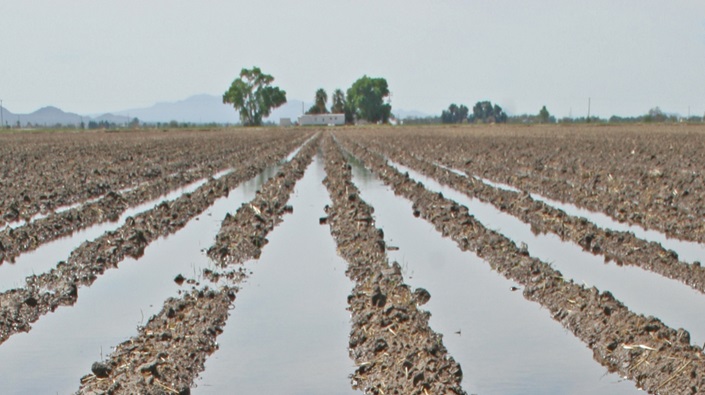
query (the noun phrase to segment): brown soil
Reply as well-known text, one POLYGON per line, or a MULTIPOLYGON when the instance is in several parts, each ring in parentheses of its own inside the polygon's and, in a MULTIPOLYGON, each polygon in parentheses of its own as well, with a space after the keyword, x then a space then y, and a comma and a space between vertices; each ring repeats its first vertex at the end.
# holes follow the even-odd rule
POLYGON ((79 394, 188 394, 196 377, 204 368, 204 360, 217 349, 216 337, 223 331, 232 304, 235 300, 239 284, 248 277, 240 263, 259 257, 261 249, 266 243, 266 236, 290 209, 286 204, 297 180, 302 177, 316 150, 317 140, 312 140, 270 180, 259 190, 255 199, 243 205, 234 216, 225 217, 215 245, 209 249, 222 264, 222 270, 206 272, 206 277, 217 283, 222 279, 226 281, 215 289, 194 289, 180 298, 169 298, 159 313, 151 318, 138 335, 120 344, 105 362, 97 362, 93 365, 92 372, 81 379, 79 394))
POLYGON ((217 180, 212 180, 200 187, 196 191, 169 202, 163 202, 156 207, 127 220, 126 223, 113 232, 108 232, 97 239, 83 244, 71 253, 67 261, 59 263, 56 268, 46 273, 28 277, 26 287, 15 289, 0 294, 0 344, 14 333, 31 330, 30 324, 43 315, 62 305, 72 305, 78 298, 78 287, 90 285, 106 270, 115 266, 126 257, 139 258, 150 242, 179 230, 191 219, 207 209, 216 199, 225 195, 242 182, 256 175, 267 166, 285 157, 295 146, 293 141, 279 147, 275 146, 268 152, 261 152, 259 156, 241 164, 235 171, 217 180))
POLYGON ((392 187, 396 193, 405 197, 413 202, 415 213, 433 224, 440 233, 455 240, 461 249, 473 251, 480 257, 489 262, 493 269, 524 286, 524 296, 529 300, 536 301, 549 310, 552 317, 572 332, 592 349, 596 360, 608 368, 635 382, 637 386, 651 393, 697 393, 705 388, 705 365, 703 361, 703 349, 690 344, 690 337, 687 331, 671 329, 656 318, 634 314, 608 292, 603 292, 565 281, 560 273, 546 263, 531 257, 502 235, 487 229, 470 215, 465 207, 425 189, 422 184, 416 183, 386 164, 383 158, 348 142, 345 147, 362 160, 386 183, 392 187))
MULTIPOLYGON (((192 168, 159 178, 123 193, 111 191, 97 201, 88 203, 75 208, 57 213, 52 213, 45 217, 15 228, 6 228, 0 232, 0 264, 5 260, 12 262, 22 253, 34 250, 43 244, 69 235, 74 232, 105 221, 116 221, 125 210, 164 195, 173 190, 214 174, 218 170, 234 167, 261 154, 266 155, 266 147, 264 137, 271 141, 274 137, 263 132, 263 136, 256 136, 263 141, 252 140, 253 147, 238 145, 238 150, 226 155, 214 151, 220 141, 209 142, 216 145, 203 147, 213 157, 205 163, 196 163, 192 168)), ((299 143, 303 141, 304 136, 291 135, 287 137, 299 143)))
MULTIPOLYGON (((705 294, 705 268, 698 263, 692 264, 680 261, 676 253, 665 249, 658 243, 646 241, 637 237, 632 233, 601 228, 583 218, 572 216, 543 202, 535 200, 528 194, 495 188, 471 177, 464 177, 416 157, 407 150, 388 144, 379 144, 373 135, 362 133, 345 133, 352 139, 363 144, 386 157, 422 173, 471 197, 489 203, 529 224, 535 233, 553 233, 565 241, 570 241, 580 246, 583 250, 592 254, 604 256, 605 262, 613 262, 619 265, 627 265, 636 266, 682 282, 700 292, 705 294)), ((411 145, 409 142, 414 140, 413 133, 408 133, 403 140, 402 146, 411 145)))
POLYGON ((517 188, 607 214, 622 222, 638 224, 648 229, 656 229, 674 238, 705 242, 705 222, 701 221, 705 213, 705 183, 702 164, 705 159, 705 128, 701 125, 673 125, 656 124, 620 126, 555 125, 525 127, 509 125, 415 128, 404 128, 396 132, 379 134, 378 141, 383 144, 392 144, 423 159, 466 171, 471 174, 512 185, 517 188), (414 139, 406 139, 410 134, 414 139))
POLYGON ((460 386, 462 370, 443 345, 441 336, 431 330, 428 324, 429 313, 421 310, 416 306, 427 301, 428 293, 423 290, 414 293, 409 286, 404 284, 399 264, 395 262, 390 265, 387 259, 382 231, 374 226, 373 208, 360 199, 357 188, 351 181, 350 167, 343 158, 339 150, 332 146, 332 140, 329 135, 324 141, 325 164, 327 176, 324 182, 329 191, 333 205, 327 208, 327 221, 338 246, 339 254, 350 263, 346 273, 355 284, 353 291, 348 300, 352 317, 352 331, 350 337, 350 354, 358 366, 353 376, 353 386, 369 394, 464 394, 460 386), (420 301, 417 295, 423 295, 420 301))
MULTIPOLYGON (((700 127, 543 127, 475 126, 444 128, 336 128, 334 141, 328 130, 305 147, 232 216, 227 216, 208 255, 220 265, 204 274, 212 283, 207 286, 196 285, 179 297, 166 300, 162 309, 133 337, 119 345, 107 360, 96 362, 81 380, 80 394, 146 393, 153 394, 188 393, 209 354, 213 353, 246 273, 240 262, 258 258, 270 231, 293 209, 286 201, 318 148, 325 154, 326 181, 332 203, 320 224, 328 224, 355 286, 348 300, 351 317, 349 352, 357 367, 351 375, 353 387, 369 394, 461 394, 462 369, 445 350, 441 336, 428 326, 429 313, 419 308, 431 296, 423 289, 414 290, 405 284, 398 263, 388 261, 382 231, 374 226, 374 209, 361 200, 339 146, 358 157, 401 196, 413 201, 413 214, 424 218, 464 250, 473 251, 504 276, 522 285, 524 297, 545 307, 548 313, 590 348, 598 362, 651 393, 699 393, 705 391, 703 349, 691 343, 688 331, 666 327, 658 318, 636 315, 609 293, 568 282, 548 264, 532 257, 499 233, 484 228, 461 205, 429 191, 385 163, 380 153, 530 223, 535 232, 552 232, 618 264, 637 266, 683 282, 705 294, 705 269, 680 262, 674 253, 625 233, 603 229, 532 199, 528 194, 499 190, 443 169, 437 163, 595 210, 688 240, 704 241, 701 152, 705 141, 700 127)), ((46 242, 90 225, 115 219, 124 209, 231 166, 233 173, 207 183, 193 193, 159 205, 131 219, 114 231, 85 243, 51 271, 27 278, 26 286, 0 294, 0 346, 10 335, 31 329, 31 324, 47 313, 77 300, 78 288, 92 284, 105 270, 116 267, 126 257, 139 257, 150 242, 177 231, 234 187, 277 161, 317 131, 305 128, 199 132, 8 134, 0 136, 0 155, 18 160, 0 170, 0 217, 9 222, 43 212, 50 215, 13 230, 0 231, 0 260, 9 260, 46 242), (51 213, 55 208, 99 197, 98 201, 61 213, 51 213), (117 193, 130 186, 133 191, 117 193)))
POLYGON ((98 132, 6 133, 0 135, 0 157, 7 158, 0 172, 0 187, 3 191, 0 201, 0 224, 29 218, 38 213, 47 213, 59 207, 82 202, 88 199, 101 197, 108 193, 166 178, 172 175, 217 166, 216 160, 221 157, 226 158, 257 140, 263 145, 268 139, 257 137, 257 131, 234 131, 221 129, 217 131, 205 131, 197 133, 193 131, 98 132))

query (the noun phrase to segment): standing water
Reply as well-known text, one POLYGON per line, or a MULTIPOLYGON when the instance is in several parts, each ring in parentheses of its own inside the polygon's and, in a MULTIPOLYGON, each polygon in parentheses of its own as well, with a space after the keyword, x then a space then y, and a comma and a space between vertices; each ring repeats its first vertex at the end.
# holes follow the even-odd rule
POLYGON ((173 235, 156 240, 147 247, 139 260, 126 259, 115 269, 108 270, 91 286, 78 289, 79 298, 74 306, 60 308, 37 321, 30 332, 15 334, 0 346, 0 394, 68 394, 78 390, 80 376, 90 373, 91 364, 107 356, 115 345, 137 334, 136 326, 146 324, 149 318, 160 311, 166 298, 176 296, 189 285, 180 288, 173 280, 179 273, 188 278, 198 278, 203 269, 213 265, 203 251, 212 245, 223 218, 254 197, 256 191, 267 179, 275 174, 278 168, 274 166, 231 191, 228 196, 219 199, 201 215, 189 221, 185 227, 173 235))
POLYGON ((463 193, 443 185, 432 179, 401 165, 394 164, 400 171, 409 173, 410 177, 423 183, 429 190, 442 193, 446 197, 468 207, 469 213, 488 228, 495 230, 510 239, 517 245, 525 242, 531 255, 551 265, 568 279, 572 279, 577 283, 609 291, 633 312, 647 316, 651 315, 659 318, 667 325, 673 328, 684 328, 690 332, 692 343, 700 345, 705 341, 705 317, 702 313, 705 309, 705 296, 682 283, 633 266, 621 266, 611 263, 605 264, 602 256, 593 255, 584 251, 576 244, 562 241, 559 237, 553 234, 534 234, 529 225, 509 214, 500 211, 492 205, 469 197, 463 193))
MULTIPOLYGON (((570 203, 566 203, 551 199, 535 193, 529 193, 534 200, 542 202, 557 209, 564 211, 568 215, 585 218, 599 227, 615 231, 626 232, 631 232, 637 237, 646 241, 659 243, 665 249, 675 251, 678 255, 680 260, 689 263, 705 261, 705 244, 684 240, 669 237, 665 234, 659 231, 646 229, 638 225, 634 225, 620 222, 604 213, 592 211, 575 205, 570 203)), ((519 190, 507 184, 497 183, 484 178, 474 176, 474 178, 490 186, 501 189, 519 192, 519 190)), ((457 170, 443 167, 458 174, 461 173, 457 170)))
POLYGON ((432 313, 430 324, 434 330, 444 335, 443 341, 449 352, 463 369, 463 387, 468 393, 485 394, 628 394, 638 392, 633 383, 621 380, 619 376, 606 373, 605 369, 592 359, 592 352, 557 323, 537 304, 526 301, 520 292, 510 291, 516 284, 492 271, 489 265, 472 253, 461 251, 453 241, 442 237, 427 221, 412 217, 412 207, 409 201, 397 197, 367 170, 358 165, 353 167, 354 180, 361 192, 361 197, 374 207, 376 224, 383 229, 386 243, 400 249, 387 254, 401 264, 406 283, 413 287, 423 287, 431 293, 431 300, 423 307, 432 313))
POLYGON ((222 334, 218 338, 219 350, 206 361, 205 369, 192 394, 350 394, 354 393, 348 376, 356 369, 347 349, 350 327, 347 298, 353 286, 345 275, 346 262, 337 256, 335 244, 327 226, 319 226, 318 219, 324 215, 323 207, 330 202, 322 181, 325 174, 321 160, 317 156, 297 185, 289 203, 295 208, 271 234, 259 260, 246 262, 246 268, 252 273, 237 295, 234 308, 222 334))
MULTIPOLYGON (((36 250, 25 253, 19 256, 14 263, 6 262, 0 265, 0 292, 4 292, 10 289, 24 286, 26 276, 47 272, 54 267, 61 260, 66 260, 72 251, 86 241, 96 239, 106 232, 115 230, 124 224, 128 217, 133 217, 148 210, 152 209, 164 201, 172 201, 187 193, 191 193, 209 181, 205 178, 172 190, 173 191, 154 199, 129 208, 121 214, 118 220, 114 222, 103 222, 75 232, 69 236, 63 237, 40 246, 36 250)), ((214 174, 213 178, 217 179, 232 171, 231 169, 214 174)))

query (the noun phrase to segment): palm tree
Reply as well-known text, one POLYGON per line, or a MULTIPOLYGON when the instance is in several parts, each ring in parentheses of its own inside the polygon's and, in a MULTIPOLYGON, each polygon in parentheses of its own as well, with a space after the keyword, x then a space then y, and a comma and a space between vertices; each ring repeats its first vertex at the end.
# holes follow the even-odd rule
POLYGON ((336 89, 333 94, 332 100, 332 104, 331 113, 341 114, 345 112, 345 108, 346 102, 344 92, 340 89, 336 89))
POLYGON ((315 102, 313 106, 308 110, 307 114, 325 114, 329 112, 326 107, 327 99, 328 99, 327 94, 324 89, 321 88, 316 91, 315 98, 315 102))

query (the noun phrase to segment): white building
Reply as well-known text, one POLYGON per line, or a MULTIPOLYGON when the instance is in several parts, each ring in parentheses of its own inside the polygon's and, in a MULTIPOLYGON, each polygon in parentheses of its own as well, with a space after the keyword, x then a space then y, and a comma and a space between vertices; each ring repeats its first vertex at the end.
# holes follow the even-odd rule
POLYGON ((327 125, 331 126, 338 125, 345 125, 345 114, 305 114, 299 117, 299 125, 303 126, 312 125, 327 125))

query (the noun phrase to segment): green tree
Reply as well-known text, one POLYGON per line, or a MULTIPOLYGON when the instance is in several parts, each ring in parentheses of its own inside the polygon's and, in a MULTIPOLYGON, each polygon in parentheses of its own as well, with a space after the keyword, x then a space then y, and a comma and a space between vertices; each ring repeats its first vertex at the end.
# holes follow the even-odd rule
POLYGON ((326 105, 328 99, 327 94, 323 88, 316 90, 315 98, 315 102, 313 106, 308 110, 307 114, 324 114, 328 113, 326 105))
POLYGON ((662 122, 666 121, 667 117, 666 116, 661 109, 658 106, 653 108, 648 111, 647 115, 644 116, 644 121, 647 122, 662 122))
POLYGON ((500 123, 506 123, 508 118, 507 114, 505 113, 499 105, 494 104, 494 107, 490 101, 478 101, 473 108, 473 114, 469 117, 469 121, 474 122, 478 122, 489 123, 493 122, 500 123))
POLYGON ((245 126, 258 126, 262 124, 262 119, 270 115, 271 110, 278 107, 286 102, 286 91, 270 85, 275 80, 271 75, 263 74, 259 67, 254 67, 250 70, 243 68, 240 73, 239 78, 235 79, 228 90, 223 94, 223 103, 227 103, 232 104, 239 113, 241 121, 245 126))
POLYGON ((540 122, 543 123, 548 123, 550 120, 550 114, 547 109, 545 105, 544 105, 539 112, 538 117, 540 122))
POLYGON ((338 114, 344 113, 346 104, 345 95, 341 89, 337 89, 333 92, 332 101, 331 113, 338 114))
POLYGON ((371 78, 366 75, 357 80, 347 92, 347 101, 351 114, 360 119, 373 123, 381 122, 387 123, 391 113, 391 105, 384 100, 390 95, 386 79, 382 78, 371 78))
POLYGON ((441 115, 441 122, 449 124, 452 123, 461 123, 467 121, 469 112, 469 109, 464 105, 458 106, 454 103, 449 106, 448 110, 444 110, 441 115))

